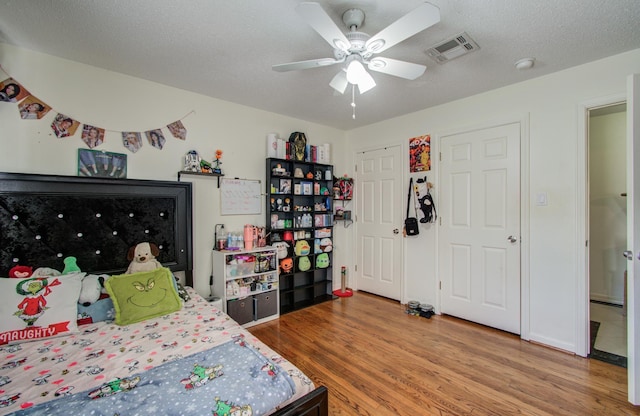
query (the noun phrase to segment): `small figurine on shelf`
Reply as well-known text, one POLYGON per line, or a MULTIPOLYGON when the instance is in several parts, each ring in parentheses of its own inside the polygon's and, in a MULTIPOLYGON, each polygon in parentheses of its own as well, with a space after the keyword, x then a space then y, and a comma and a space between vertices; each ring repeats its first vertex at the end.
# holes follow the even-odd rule
POLYGON ((223 154, 222 150, 218 149, 217 149, 215 153, 215 159, 213 169, 212 168, 213 173, 218 174, 222 174, 222 169, 221 171, 220 165, 222 164, 221 159, 223 154))
POLYGON ((200 170, 202 173, 206 173, 210 174, 213 173, 212 167, 211 163, 203 159, 202 159, 200 163, 200 170))
POLYGON ((201 172, 201 159, 196 150, 191 150, 185 155, 184 164, 184 170, 190 172, 201 172))

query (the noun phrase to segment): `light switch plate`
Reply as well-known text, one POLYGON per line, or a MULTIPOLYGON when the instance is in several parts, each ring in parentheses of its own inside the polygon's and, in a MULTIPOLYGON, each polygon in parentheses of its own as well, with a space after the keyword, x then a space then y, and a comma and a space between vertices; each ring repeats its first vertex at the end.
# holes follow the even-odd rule
POLYGON ((544 193, 538 193, 536 197, 536 205, 539 206, 547 206, 548 204, 548 202, 547 193, 542 192, 544 193))

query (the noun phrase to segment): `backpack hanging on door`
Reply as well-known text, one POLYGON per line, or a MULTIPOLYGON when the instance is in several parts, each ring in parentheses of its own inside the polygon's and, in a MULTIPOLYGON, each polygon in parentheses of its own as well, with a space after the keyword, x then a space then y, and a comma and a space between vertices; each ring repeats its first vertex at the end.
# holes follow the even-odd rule
MULTIPOLYGON (((418 235, 419 233, 419 226, 418 221, 416 217, 409 217, 409 211, 411 203, 411 199, 413 184, 413 178, 410 179, 407 206, 407 210, 405 222, 405 234, 409 236, 418 235)), ((414 204, 414 210, 417 217, 417 212, 414 204)))

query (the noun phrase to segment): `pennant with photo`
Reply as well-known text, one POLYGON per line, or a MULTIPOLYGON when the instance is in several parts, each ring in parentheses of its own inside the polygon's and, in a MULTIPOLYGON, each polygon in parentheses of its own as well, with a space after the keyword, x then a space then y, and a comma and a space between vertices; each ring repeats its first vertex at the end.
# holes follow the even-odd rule
POLYGON ((83 126, 81 139, 83 140, 88 147, 92 149, 100 145, 104 142, 105 129, 100 128, 85 124, 83 126))
POLYGON ((6 102, 15 103, 19 102, 31 94, 16 81, 12 78, 8 78, 0 83, 0 101, 6 102))
POLYGON ((53 123, 52 121, 51 127, 56 137, 61 138, 68 137, 74 135, 76 131, 80 124, 79 122, 63 114, 60 113, 55 116, 53 123))
POLYGON ((166 140, 160 129, 154 129, 156 130, 152 130, 145 132, 146 138, 147 136, 148 141, 151 146, 161 150, 162 149, 164 145, 166 140))
POLYGON ((141 133, 137 132, 122 132, 123 146, 133 153, 136 153, 141 148, 143 144, 141 136, 141 133))
POLYGON ((186 140, 187 131, 183 124, 180 120, 174 122, 167 125, 167 127, 173 136, 178 139, 182 140, 186 140))
POLYGON ((26 98, 20 103, 18 108, 20 113, 21 118, 25 120, 36 120, 40 119, 50 111, 52 108, 34 96, 31 95, 26 98))

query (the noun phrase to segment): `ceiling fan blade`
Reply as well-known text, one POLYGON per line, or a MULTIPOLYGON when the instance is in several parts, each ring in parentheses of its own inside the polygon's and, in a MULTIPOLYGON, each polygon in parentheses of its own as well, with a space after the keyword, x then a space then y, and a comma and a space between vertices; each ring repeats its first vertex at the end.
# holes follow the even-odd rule
POLYGON ((383 51, 424 30, 440 21, 440 13, 437 7, 428 3, 423 4, 399 19, 369 39, 365 45, 367 51, 373 53, 378 53, 383 51))
POLYGON ((418 64, 382 57, 375 57, 369 61, 368 68, 371 70, 403 78, 410 80, 414 80, 422 75, 426 71, 426 66, 418 64))
POLYGON ((344 70, 340 70, 334 77, 330 83, 330 86, 343 95, 348 85, 348 80, 347 82, 346 74, 344 70))
POLYGON ((320 59, 308 60, 275 65, 271 66, 273 70, 279 72, 284 72, 296 70, 301 70, 333 65, 335 64, 344 62, 344 59, 339 60, 332 58, 322 58, 320 59))
POLYGON ((346 52, 350 47, 350 42, 345 35, 319 4, 314 2, 301 2, 296 8, 297 13, 306 20, 306 22, 324 38, 333 48, 337 48, 346 52))

